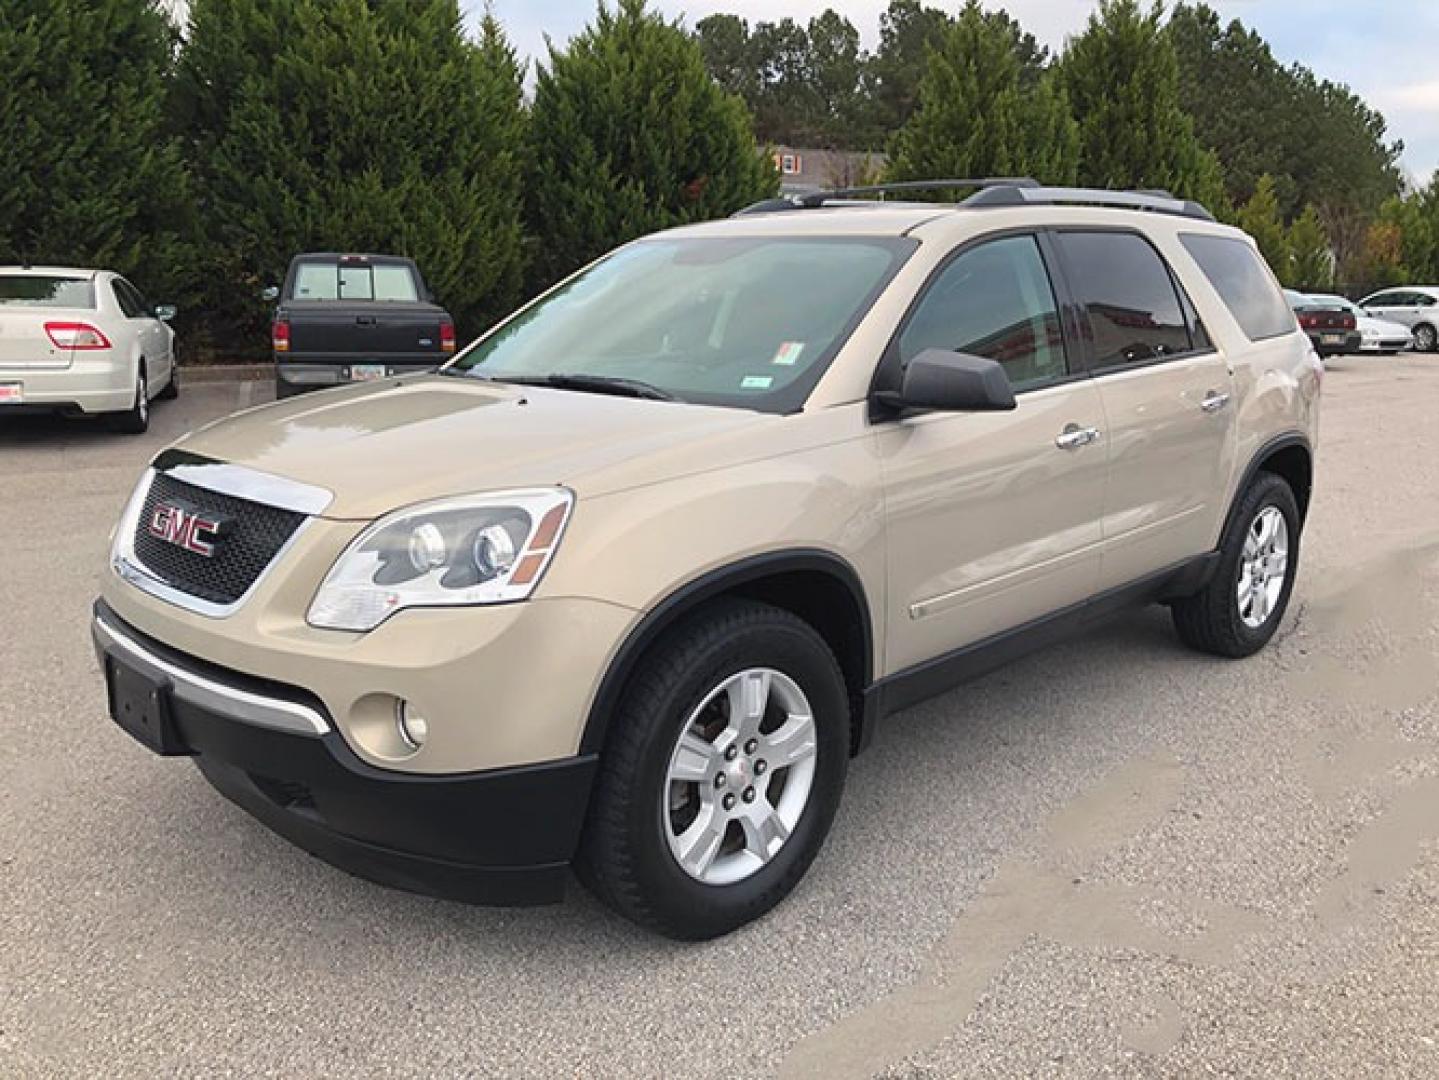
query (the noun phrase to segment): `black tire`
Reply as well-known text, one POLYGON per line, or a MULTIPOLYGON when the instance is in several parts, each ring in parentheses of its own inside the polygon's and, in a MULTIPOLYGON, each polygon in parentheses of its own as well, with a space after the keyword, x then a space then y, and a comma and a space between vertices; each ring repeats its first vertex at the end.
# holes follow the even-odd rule
POLYGON ((755 602, 722 599, 684 621, 644 658, 620 701, 611 726, 575 868, 580 879, 605 903, 633 922, 678 940, 704 940, 725 934, 766 913, 790 893, 808 869, 826 837, 842 795, 849 758, 849 699, 841 670, 825 642, 807 623, 785 611, 755 602), (671 853, 662 818, 669 757, 685 723, 713 689, 730 676, 757 665, 774 669, 793 679, 808 700, 815 720, 816 766, 809 798, 783 846, 757 872, 732 884, 713 886, 688 875, 671 853))
POLYGON ((1285 613, 1299 566, 1301 523, 1296 497, 1286 480, 1272 473, 1260 472, 1241 496, 1219 546, 1219 560, 1213 576, 1204 589, 1171 605, 1173 621, 1181 641, 1198 650, 1227 658, 1247 658, 1262 649, 1274 635, 1285 613), (1285 580, 1272 610, 1258 627, 1249 627, 1241 616, 1238 592, 1246 537, 1259 514, 1269 507, 1275 507, 1283 517, 1288 533, 1288 554, 1285 580))
POLYGON ((150 414, 147 377, 145 367, 142 362, 138 370, 135 390, 134 403, 130 409, 109 415, 110 426, 118 433, 134 435, 144 434, 148 430, 150 414))
POLYGON ((275 382, 275 400, 282 400, 299 395, 305 391, 301 388, 278 377, 275 382))
POLYGON ((180 389, 179 387, 178 368, 172 366, 170 379, 164 389, 157 394, 156 399, 170 401, 176 400, 179 396, 180 389))
POLYGON ((1420 324, 1414 328, 1413 334, 1415 351, 1424 352, 1434 352, 1439 346, 1439 335, 1434 327, 1428 324, 1420 324))

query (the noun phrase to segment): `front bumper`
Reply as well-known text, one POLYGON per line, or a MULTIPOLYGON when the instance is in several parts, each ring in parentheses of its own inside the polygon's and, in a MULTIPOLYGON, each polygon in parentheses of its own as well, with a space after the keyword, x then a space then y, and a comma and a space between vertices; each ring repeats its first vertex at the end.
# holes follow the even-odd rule
POLYGON ((1364 338, 1358 350, 1364 352, 1380 352, 1385 353, 1406 351, 1412 348, 1412 338, 1364 338))
POLYGON ((142 635, 99 600, 91 629, 102 670, 121 664, 163 688, 170 735, 165 753, 191 756, 214 788, 278 833, 332 865, 381 884, 459 901, 500 904, 529 904, 556 901, 563 895, 567 866, 577 847, 598 759, 591 755, 474 773, 427 775, 379 769, 359 759, 336 731, 322 702, 305 691, 223 669, 180 653, 142 635))

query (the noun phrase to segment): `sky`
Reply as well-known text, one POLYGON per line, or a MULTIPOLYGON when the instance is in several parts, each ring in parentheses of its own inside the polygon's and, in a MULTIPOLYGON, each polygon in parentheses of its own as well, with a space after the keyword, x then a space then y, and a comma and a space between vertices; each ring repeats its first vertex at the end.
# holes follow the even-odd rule
MULTIPOLYGON (((1208 0, 1224 19, 1239 18, 1265 37, 1281 63, 1301 62, 1324 78, 1345 83, 1386 116, 1391 140, 1402 139, 1406 149, 1401 163, 1415 181, 1426 182, 1439 166, 1439 68, 1433 61, 1439 53, 1439 3, 1430 0, 1208 0)), ((682 0, 651 0, 657 8, 691 26, 708 14, 724 10, 755 21, 775 21, 786 16, 805 21, 830 6, 848 17, 860 32, 866 48, 877 43, 879 18, 887 0, 729 0, 719 3, 682 0)), ((516 46, 527 58, 545 57, 545 36, 559 44, 590 21, 596 9, 595 0, 488 0, 516 46)), ((1095 0, 1008 0, 984 6, 1005 8, 1044 44, 1057 51, 1068 35, 1081 31, 1095 0)), ((933 6, 957 11, 962 0, 927 0, 933 6)), ((480 12, 486 0, 461 0, 470 12, 480 12)))

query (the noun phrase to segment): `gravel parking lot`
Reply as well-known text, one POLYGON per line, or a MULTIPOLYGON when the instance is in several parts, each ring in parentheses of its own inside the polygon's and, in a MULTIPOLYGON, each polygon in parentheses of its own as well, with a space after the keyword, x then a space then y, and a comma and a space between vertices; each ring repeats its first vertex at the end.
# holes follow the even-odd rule
POLYGON ((348 877, 290 847, 224 801, 186 764, 153 758, 110 724, 88 638, 88 614, 110 527, 145 460, 174 436, 267 393, 255 384, 198 385, 157 410, 150 436, 124 439, 91 424, 26 417, 0 421, 0 550, 6 554, 0 648, 0 1073, 10 1076, 280 1075, 702 1077, 1192 1076, 1439 1076, 1439 1062, 1439 357, 1332 360, 1315 494, 1295 601, 1273 647, 1247 663, 1208 660, 1181 649, 1162 610, 1140 613, 891 719, 855 768, 830 844, 791 900, 763 921, 714 944, 686 947, 640 934, 575 889, 563 906, 518 911, 472 908, 393 892, 348 877))

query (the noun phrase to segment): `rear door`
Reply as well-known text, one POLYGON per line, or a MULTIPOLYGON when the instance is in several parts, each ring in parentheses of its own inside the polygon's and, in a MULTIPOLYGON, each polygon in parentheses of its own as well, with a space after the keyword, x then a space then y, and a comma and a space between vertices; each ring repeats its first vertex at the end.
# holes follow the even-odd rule
POLYGON ((151 387, 160 387, 171 379, 172 356, 167 329, 162 321, 154 316, 152 306, 134 285, 124 278, 116 277, 110 281, 117 301, 126 320, 139 343, 139 349, 147 364, 147 376, 151 387))
POLYGON ((896 382, 904 364, 927 348, 941 348, 999 359, 1010 376, 1019 406, 1013 412, 925 414, 886 422, 876 429, 884 478, 888 544, 887 668, 892 672, 910 668, 1085 600, 1095 589, 1098 574, 1107 443, 1100 400, 1093 382, 1071 366, 1045 244, 1037 235, 1020 233, 977 241, 960 249, 929 283, 887 354, 881 381, 896 382))
POLYGON ((1056 241, 1081 314, 1084 361, 1100 394, 1109 438, 1109 472, 1103 519, 1104 553, 1100 575, 1100 590, 1118 587, 1172 567, 1209 549, 1219 518, 1236 442, 1233 373, 1224 357, 1213 347, 1164 259, 1150 241, 1136 230, 1082 230, 1057 232, 1056 241))

